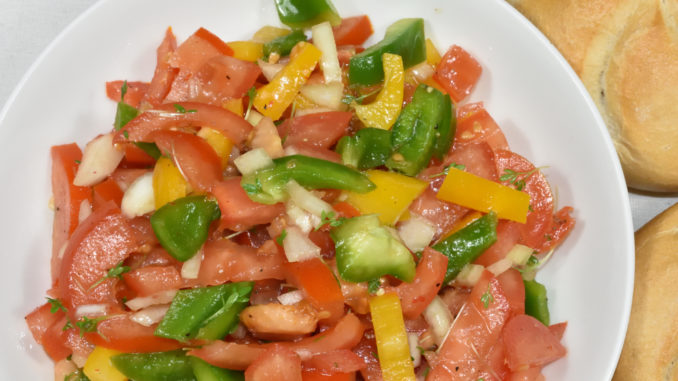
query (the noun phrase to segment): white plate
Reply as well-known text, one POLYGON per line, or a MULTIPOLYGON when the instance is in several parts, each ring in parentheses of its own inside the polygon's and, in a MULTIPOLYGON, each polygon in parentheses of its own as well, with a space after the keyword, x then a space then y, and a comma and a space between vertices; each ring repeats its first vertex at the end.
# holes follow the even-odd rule
MULTIPOLYGON (((370 14, 376 31, 371 41, 381 39, 385 27, 400 17, 424 17, 428 34, 441 50, 455 43, 470 51, 484 67, 483 75, 470 100, 481 100, 504 130, 512 148, 539 165, 548 165, 546 172, 562 205, 574 205, 577 227, 539 277, 548 287, 553 322, 569 321, 564 340, 569 356, 544 369, 548 380, 604 380, 612 377, 628 321, 633 281, 633 236, 628 198, 621 170, 604 126, 584 88, 561 56, 531 24, 501 0, 334 1, 342 15, 370 14)), ((155 50, 167 26, 172 26, 180 42, 202 25, 226 40, 247 39, 261 24, 279 24, 272 0, 253 0, 246 3, 232 0, 204 0, 188 2, 180 0, 101 0, 67 28, 42 55, 0 115, 0 175, 4 185, 0 191, 4 206, 1 225, 4 263, 0 285, 4 292, 0 322, 3 332, 0 347, 0 380, 52 380, 52 365, 40 347, 35 344, 22 318, 43 300, 49 284, 48 266, 51 249, 50 173, 49 146, 75 141, 81 144, 111 127, 115 105, 105 97, 104 81, 116 79, 150 80, 155 62, 155 50)))

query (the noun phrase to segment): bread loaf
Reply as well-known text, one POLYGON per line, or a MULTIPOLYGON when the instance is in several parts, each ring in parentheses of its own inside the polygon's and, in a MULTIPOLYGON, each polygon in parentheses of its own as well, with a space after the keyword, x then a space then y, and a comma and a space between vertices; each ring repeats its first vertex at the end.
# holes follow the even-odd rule
POLYGON ((629 187, 642 190, 661 192, 678 192, 678 71, 678 0, 508 0, 544 32, 565 57, 581 78, 603 116, 618 153, 629 187))

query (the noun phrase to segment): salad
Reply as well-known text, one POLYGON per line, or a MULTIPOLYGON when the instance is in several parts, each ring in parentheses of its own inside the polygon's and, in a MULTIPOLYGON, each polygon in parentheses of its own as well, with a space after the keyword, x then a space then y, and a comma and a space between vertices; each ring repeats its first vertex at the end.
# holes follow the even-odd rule
POLYGON ((570 206, 556 210, 549 185, 540 169, 510 149, 505 137, 482 103, 465 102, 482 72, 480 64, 463 47, 451 46, 441 54, 424 32, 424 19, 396 19, 378 43, 362 47, 373 32, 368 15, 342 18, 329 1, 275 1, 283 27, 263 26, 248 41, 226 41, 201 27, 179 45, 170 28, 157 50, 157 66, 150 82, 114 81, 106 84, 107 95, 118 104, 113 128, 92 139, 82 151, 75 143, 51 147, 54 224, 51 269, 53 287, 47 291, 47 301, 25 317, 33 336, 54 362, 57 380, 354 380, 539 380, 543 366, 567 354, 560 341, 567 324, 550 324, 545 287, 533 278, 574 226, 570 206))

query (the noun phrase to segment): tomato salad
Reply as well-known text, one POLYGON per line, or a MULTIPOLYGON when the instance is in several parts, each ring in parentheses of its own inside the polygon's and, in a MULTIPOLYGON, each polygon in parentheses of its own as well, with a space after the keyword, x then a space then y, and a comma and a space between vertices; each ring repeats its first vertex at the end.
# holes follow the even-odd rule
POLYGON ((51 147, 54 230, 48 301, 25 316, 32 335, 54 362, 57 380, 415 380, 542 380, 541 368, 567 354, 561 342, 566 323, 551 325, 545 287, 533 277, 575 225, 570 206, 557 211, 549 184, 540 169, 510 149, 507 140, 482 103, 465 102, 482 72, 481 65, 463 47, 450 46, 441 57, 433 42, 425 37, 422 18, 396 20, 377 44, 362 47, 373 32, 368 15, 341 18, 329 0, 275 0, 283 27, 263 26, 249 40, 227 42, 202 27, 178 45, 170 27, 157 50, 157 66, 150 82, 115 81, 106 83, 107 95, 118 104, 113 129, 92 139, 82 151, 75 143, 51 147))

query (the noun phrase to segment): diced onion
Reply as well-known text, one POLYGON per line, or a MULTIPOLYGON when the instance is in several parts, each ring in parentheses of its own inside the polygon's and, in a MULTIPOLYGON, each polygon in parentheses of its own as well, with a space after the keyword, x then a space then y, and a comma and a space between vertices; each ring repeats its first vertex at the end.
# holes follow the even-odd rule
POLYGON ((79 224, 92 214, 92 210, 90 201, 87 199, 82 200, 82 201, 80 205, 78 218, 79 224))
POLYGON ((422 82, 433 76, 435 71, 433 67, 425 61, 421 63, 408 69, 408 74, 412 76, 417 82, 422 82))
POLYGON ((251 148, 263 148, 271 158, 275 158, 283 156, 283 149, 281 139, 275 125, 271 119, 267 117, 263 117, 255 127, 253 131, 253 136, 251 142, 251 148))
POLYGON ((320 84, 322 83, 307 84, 300 89, 301 94, 319 106, 325 107, 333 110, 337 110, 341 109, 343 105, 342 101, 343 95, 343 85, 339 82, 330 82, 332 83, 320 84))
POLYGON ((447 306, 441 298, 437 294, 432 301, 423 312, 424 318, 428 324, 436 342, 439 346, 442 344, 450 328, 452 321, 452 316, 447 306))
POLYGON ((113 134, 109 133, 98 137, 93 140, 86 145, 81 162, 73 182, 77 186, 91 186, 96 184, 108 177, 117 167, 124 155, 123 151, 117 149, 113 144, 113 134))
POLYGON ((257 62, 263 74, 270 83, 276 75, 283 69, 285 65, 278 63, 270 63, 259 59, 257 62))
POLYGON ((412 215, 410 219, 400 224, 398 228, 399 235, 403 242, 411 251, 416 252, 422 251, 425 247, 429 245, 436 232, 436 228, 430 221, 425 218, 420 216, 412 215))
POLYGON ((292 201, 288 201, 286 204, 286 213, 290 223, 297 226, 304 234, 308 234, 312 229, 320 224, 321 220, 318 216, 312 214, 302 209, 298 206, 292 201))
POLYGON ((293 226, 286 229, 287 233, 283 241, 283 245, 286 256, 289 262, 298 262, 320 256, 321 249, 312 242, 298 227, 293 226))
POLYGON ((296 291, 292 291, 279 295, 277 298, 280 303, 284 305, 292 305, 297 303, 303 300, 304 296, 302 291, 298 290, 294 290, 296 291))
POLYGON ((54 380, 57 381, 68 380, 70 374, 74 373, 78 370, 77 366, 70 360, 66 359, 63 359, 55 363, 54 368, 54 380))
POLYGON ((254 109, 250 109, 249 113, 246 117, 246 120, 253 126, 255 126, 265 117, 254 109))
POLYGON ((75 314, 77 317, 88 316, 101 316, 106 315, 107 310, 107 306, 104 304, 90 304, 88 305, 81 305, 77 307, 75 314))
POLYGON ((455 279, 454 281, 461 286, 472 287, 477 283, 481 276, 484 270, 484 266, 475 264, 466 264, 462 269, 455 279))
POLYGON ((507 253, 506 258, 510 259, 514 265, 519 266, 524 266, 527 262, 534 251, 533 249, 527 246, 521 244, 517 244, 507 253))
POLYGON ((323 212, 328 213, 332 212, 333 210, 332 206, 301 186, 295 180, 291 180, 287 183, 286 188, 291 200, 298 206, 307 211, 317 216, 321 216, 323 212))
POLYGON ((148 307, 141 310, 131 315, 130 318, 133 321, 143 326, 148 327, 161 321, 164 317, 166 313, 170 306, 166 304, 164 305, 157 305, 148 307))
POLYGON ((181 270, 181 277, 185 279, 197 279, 198 277, 203 257, 203 252, 202 247, 195 255, 183 263, 181 270))
POLYGON ((124 304, 133 311, 137 311, 152 305, 165 304, 170 303, 176 294, 177 290, 166 290, 147 296, 143 297, 139 297, 129 300, 124 304))
POLYGON ((136 179, 125 192, 121 204, 121 210, 124 215, 129 218, 133 218, 139 216, 152 212, 155 208, 153 184, 153 172, 148 172, 136 179))
POLYGON ((511 260, 507 258, 504 258, 500 260, 487 267, 487 270, 491 272, 496 276, 500 275, 501 274, 511 268, 512 264, 511 260))
POLYGON ((418 335, 415 333, 408 333, 408 338, 410 353, 414 368, 418 367, 421 363, 421 351, 419 350, 419 346, 418 335))
POLYGON ((251 174, 259 170, 273 166, 273 162, 271 158, 265 150, 261 148, 256 148, 245 153, 237 157, 234 161, 235 166, 237 167, 241 174, 246 175, 251 174))
POLYGON ((342 71, 339 64, 337 50, 332 27, 329 22, 326 21, 316 25, 311 28, 312 33, 313 43, 322 53, 320 60, 320 66, 323 72, 324 78, 326 83, 336 82, 341 83, 342 79, 342 71))

